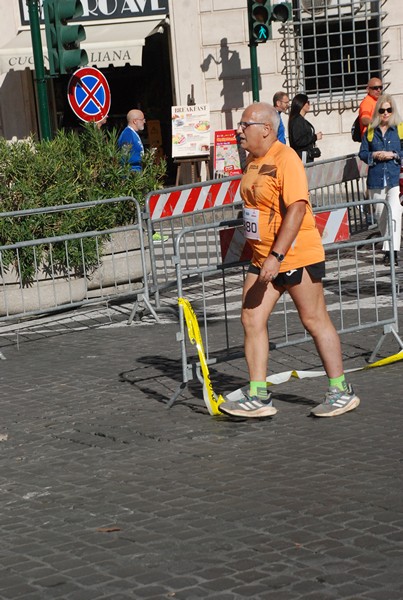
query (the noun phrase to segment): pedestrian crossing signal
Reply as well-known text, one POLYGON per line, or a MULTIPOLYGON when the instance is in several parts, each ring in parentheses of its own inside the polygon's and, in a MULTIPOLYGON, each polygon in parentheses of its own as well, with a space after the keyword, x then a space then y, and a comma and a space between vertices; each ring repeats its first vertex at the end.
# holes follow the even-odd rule
POLYGON ((270 34, 269 29, 266 25, 262 24, 261 24, 254 26, 254 31, 256 39, 260 42, 264 42, 268 40, 270 34))
POLYGON ((272 38, 272 22, 279 22, 284 23, 292 19, 292 6, 291 2, 284 2, 277 0, 248 0, 248 14, 249 26, 250 44, 255 45, 259 43, 263 43, 272 38))
POLYGON ((248 5, 248 16, 249 20, 250 42, 251 44, 264 43, 271 38, 270 16, 271 14, 271 0, 249 0, 248 5))

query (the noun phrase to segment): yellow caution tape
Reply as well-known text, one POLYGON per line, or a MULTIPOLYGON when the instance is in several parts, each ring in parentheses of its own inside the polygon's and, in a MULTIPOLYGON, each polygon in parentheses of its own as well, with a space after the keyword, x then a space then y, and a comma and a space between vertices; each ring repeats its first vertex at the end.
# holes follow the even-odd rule
POLYGON ((390 364, 403 360, 403 350, 400 351, 400 352, 370 364, 363 367, 364 370, 372 368, 375 368, 389 364, 390 364))
POLYGON ((203 377, 203 398, 210 415, 217 415, 221 414, 217 407, 225 400, 222 395, 217 396, 214 391, 211 382, 209 370, 205 356, 203 343, 197 318, 195 313, 189 301, 184 298, 178 298, 178 304, 182 306, 187 326, 189 338, 192 344, 196 344, 203 377))
MULTIPOLYGON (((327 375, 325 371, 303 371, 293 370, 271 375, 267 377, 266 380, 270 385, 277 385, 286 382, 292 377, 300 379, 318 377, 327 375)), ((358 372, 356 371, 366 370, 383 366, 403 360, 403 350, 398 353, 365 366, 346 370, 345 373, 358 372)), ((232 395, 228 395, 229 399, 232 399, 232 395)))
MULTIPOLYGON (((213 389, 211 381, 198 321, 195 313, 189 301, 184 298, 179 298, 178 303, 183 309, 188 331, 189 338, 192 344, 196 344, 204 382, 203 385, 203 397, 208 410, 211 415, 216 415, 221 414, 217 407, 225 401, 222 395, 216 395, 213 389)), ((305 371, 291 370, 267 376, 266 381, 269 385, 278 385, 287 381, 293 377, 299 379, 319 377, 327 375, 325 371, 305 371)), ((346 370, 345 373, 355 372, 379 367, 394 363, 403 360, 403 349, 400 352, 365 366, 346 370)), ((238 400, 243 396, 240 389, 227 395, 228 400, 238 400)))

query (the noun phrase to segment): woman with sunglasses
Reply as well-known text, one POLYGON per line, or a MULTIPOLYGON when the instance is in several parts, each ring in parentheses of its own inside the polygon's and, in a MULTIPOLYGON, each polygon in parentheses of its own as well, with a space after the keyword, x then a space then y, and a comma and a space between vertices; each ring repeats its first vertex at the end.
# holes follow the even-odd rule
POLYGON ((307 95, 303 93, 299 93, 293 98, 290 111, 288 124, 289 140, 290 145, 303 160, 303 153, 306 152, 306 163, 310 163, 321 155, 319 148, 315 147, 316 141, 322 139, 322 132, 315 133, 314 126, 304 117, 310 109, 310 103, 307 95))
MULTIPOLYGON (((401 240, 402 212, 399 195, 399 182, 401 163, 403 152, 397 127, 401 121, 393 97, 388 94, 383 94, 378 98, 375 108, 374 115, 362 140, 360 149, 359 156, 368 166, 367 185, 370 199, 376 201, 385 199, 390 208, 393 228, 393 240, 394 262, 398 264, 397 253, 400 249, 401 240)), ((387 233, 388 219, 388 211, 385 204, 377 202, 375 206, 375 213, 382 237, 387 233)), ((384 264, 389 266, 391 249, 388 242, 384 242, 383 246, 384 256, 384 264)))

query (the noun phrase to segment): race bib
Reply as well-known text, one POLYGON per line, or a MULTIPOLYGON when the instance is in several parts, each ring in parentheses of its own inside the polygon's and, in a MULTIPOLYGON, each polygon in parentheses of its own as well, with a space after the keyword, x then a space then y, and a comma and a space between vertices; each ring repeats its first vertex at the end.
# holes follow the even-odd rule
POLYGON ((260 240, 259 227, 259 209, 253 209, 243 208, 244 233, 245 238, 249 239, 260 240))

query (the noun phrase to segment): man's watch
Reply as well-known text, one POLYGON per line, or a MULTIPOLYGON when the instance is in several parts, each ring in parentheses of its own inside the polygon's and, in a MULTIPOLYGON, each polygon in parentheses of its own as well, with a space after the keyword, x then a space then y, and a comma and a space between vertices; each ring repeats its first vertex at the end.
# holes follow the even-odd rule
POLYGON ((270 254, 274 256, 277 260, 280 263, 284 261, 285 255, 284 254, 280 254, 272 250, 270 254))

